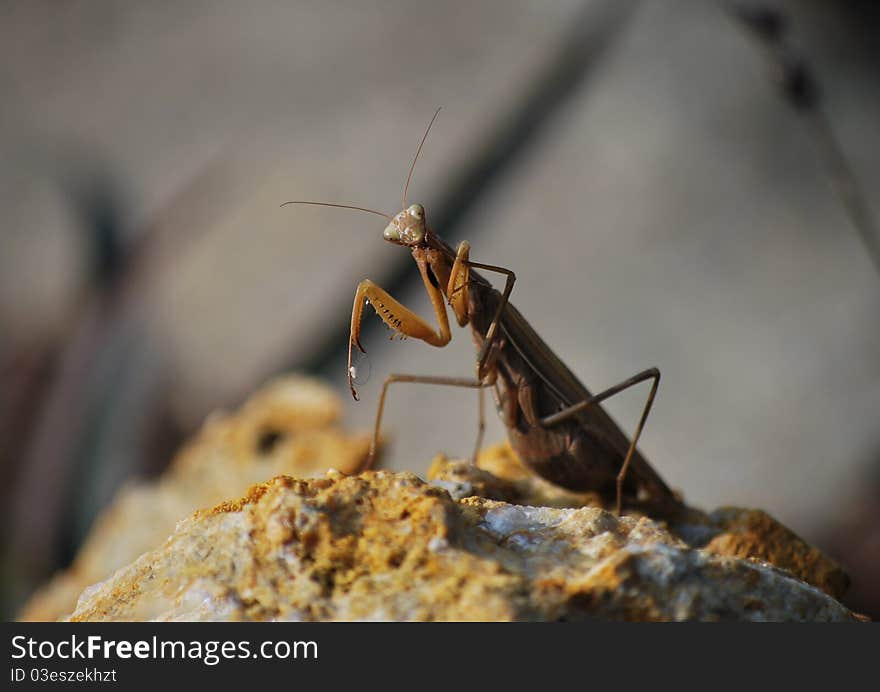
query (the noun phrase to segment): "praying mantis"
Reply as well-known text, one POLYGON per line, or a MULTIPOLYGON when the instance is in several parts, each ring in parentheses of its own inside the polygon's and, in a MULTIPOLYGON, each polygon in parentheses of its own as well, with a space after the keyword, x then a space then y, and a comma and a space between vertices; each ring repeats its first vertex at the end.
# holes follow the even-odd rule
POLYGON ((394 373, 386 376, 379 399, 370 451, 362 471, 374 463, 388 389, 394 383, 411 383, 469 388, 479 391, 479 425, 473 460, 481 445, 484 427, 484 390, 492 389, 499 414, 506 428, 511 446, 532 471, 554 484, 573 491, 596 491, 607 498, 614 491, 617 515, 621 515, 625 501, 658 513, 673 513, 684 505, 636 447, 654 400, 660 380, 660 370, 651 367, 593 396, 546 344, 509 300, 517 275, 510 269, 471 260, 469 242, 461 241, 455 250, 428 227, 424 206, 406 202, 413 171, 439 108, 425 131, 411 165, 404 189, 402 210, 393 216, 364 207, 315 201, 291 201, 283 204, 309 204, 357 210, 381 216, 388 220, 382 239, 410 250, 431 303, 437 327, 431 325, 368 278, 357 284, 352 311, 348 352, 348 385, 356 401, 354 349, 367 353, 359 339, 364 307, 368 304, 391 330, 402 336, 417 339, 437 348, 447 345, 452 338, 447 305, 460 327, 470 326, 478 353, 474 378, 444 377, 394 373), (652 384, 631 441, 601 406, 601 402, 644 381, 652 384), (505 286, 500 292, 476 270, 503 275, 505 286))

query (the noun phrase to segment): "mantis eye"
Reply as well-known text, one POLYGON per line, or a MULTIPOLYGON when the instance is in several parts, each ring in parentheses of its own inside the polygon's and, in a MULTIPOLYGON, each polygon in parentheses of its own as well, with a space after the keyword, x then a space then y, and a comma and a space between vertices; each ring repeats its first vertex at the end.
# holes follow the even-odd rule
POLYGON ((424 212, 422 205, 418 204, 414 204, 409 206, 407 210, 408 214, 414 218, 418 219, 422 219, 424 212))

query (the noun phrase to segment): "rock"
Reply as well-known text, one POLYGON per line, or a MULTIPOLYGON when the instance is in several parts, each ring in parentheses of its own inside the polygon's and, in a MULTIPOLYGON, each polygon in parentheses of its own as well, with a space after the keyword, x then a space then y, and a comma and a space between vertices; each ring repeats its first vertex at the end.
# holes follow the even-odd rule
MULTIPOLYGON (((837 563, 761 510, 726 507, 709 514, 687 506, 679 515, 668 519, 666 525, 669 531, 692 547, 715 555, 760 560, 790 572, 799 579, 819 588, 837 599, 841 598, 849 587, 849 577, 837 563)), ((576 507, 591 505, 612 509, 611 502, 595 493, 574 493, 550 484, 529 471, 519 460, 507 443, 488 448, 481 453, 477 467, 462 461, 449 461, 443 455, 434 460, 428 474, 435 484, 445 488, 456 498, 474 494, 487 498, 529 505, 557 507, 576 507)))
MULTIPOLYGON (((618 517, 599 506, 564 507, 566 493, 522 477, 515 481, 462 463, 437 460, 431 472, 435 480, 428 484, 411 474, 379 471, 350 476, 330 471, 324 478, 300 480, 282 476, 255 486, 243 497, 190 515, 164 543, 84 592, 69 620, 543 620, 766 620, 845 621, 857 618, 830 595, 765 560, 778 555, 803 568, 805 578, 829 573, 831 562, 805 560, 799 540, 764 515, 726 510, 717 516, 689 511, 677 527, 634 514, 618 517), (540 498, 555 506, 515 505, 514 500, 540 498), (789 548, 761 546, 759 536, 770 536, 789 548), (474 495, 473 491, 507 496, 507 502, 474 495), (746 556, 755 544, 762 557, 746 556)), ((482 456, 485 466, 502 471, 510 450, 502 446, 482 456)))
POLYGON ((337 426, 342 406, 337 396, 325 386, 307 378, 291 376, 276 381, 257 392, 234 414, 217 413, 210 417, 194 440, 184 447, 157 482, 131 483, 100 516, 72 566, 54 578, 33 596, 19 617, 24 620, 53 620, 70 613, 84 588, 109 576, 117 569, 130 563, 143 553, 161 544, 174 530, 177 522, 199 508, 213 505, 246 492, 251 485, 282 473, 303 477, 323 474, 330 467, 349 473, 360 467, 369 448, 369 435, 345 435, 337 426))
POLYGON ((71 569, 55 578, 23 611, 26 619, 114 620, 550 620, 605 619, 634 620, 848 620, 859 619, 837 601, 848 581, 838 565, 761 511, 725 508, 709 514, 689 507, 669 517, 648 517, 631 508, 619 519, 599 494, 567 492, 529 473, 506 443, 487 448, 476 465, 437 457, 425 482, 411 474, 380 471, 348 476, 361 466, 370 442, 366 435, 345 436, 337 427, 341 404, 328 389, 305 378, 288 378, 262 389, 235 414, 214 415, 158 481, 127 487, 100 519, 71 569))
POLYGON ((776 521, 763 511, 726 507, 715 511, 709 517, 709 525, 718 532, 702 547, 707 553, 762 560, 788 571, 798 578, 819 588, 838 599, 849 589, 850 579, 837 563, 801 539, 789 529, 776 521))

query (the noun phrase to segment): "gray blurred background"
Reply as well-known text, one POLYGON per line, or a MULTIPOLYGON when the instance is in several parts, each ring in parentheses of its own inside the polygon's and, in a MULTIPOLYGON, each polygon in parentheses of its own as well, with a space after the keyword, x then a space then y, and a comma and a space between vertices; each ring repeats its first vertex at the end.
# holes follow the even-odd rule
MULTIPOLYGON (((760 506, 843 562, 854 576, 850 606, 880 617, 880 275, 838 195, 811 109, 794 109, 763 46, 714 1, 434 2, 47 2, 32 0, 0 4, 0 335, 0 481, 5 509, 1 612, 10 618, 36 584, 71 558, 97 512, 127 477, 156 475, 212 409, 235 406, 258 384, 285 370, 305 370, 326 378, 347 400, 350 427, 370 427, 382 381, 388 372, 471 376, 475 357, 468 331, 458 330, 445 350, 414 341, 390 342, 372 314, 364 337, 371 373, 357 404, 347 395, 345 353, 352 296, 359 279, 372 278, 424 316, 431 312, 408 251, 382 242, 383 220, 350 211, 278 205, 288 199, 330 200, 397 212, 410 159, 436 106, 443 107, 418 163, 408 199, 425 204, 429 225, 452 243, 468 238, 473 260, 512 267, 519 277, 511 299, 546 341, 595 392, 653 365, 664 375, 641 447, 660 473, 695 506, 760 506)), ((874 215, 880 195, 879 11, 873 1, 760 3, 786 13, 785 45, 806 58, 822 89, 821 106, 874 215)), ((388 403, 386 467, 423 472, 435 452, 467 456, 477 427, 474 392, 400 385, 388 403)), ((606 405, 626 430, 633 430, 647 391, 628 391, 606 405)), ((492 415, 486 442, 504 439, 503 426, 492 415)))

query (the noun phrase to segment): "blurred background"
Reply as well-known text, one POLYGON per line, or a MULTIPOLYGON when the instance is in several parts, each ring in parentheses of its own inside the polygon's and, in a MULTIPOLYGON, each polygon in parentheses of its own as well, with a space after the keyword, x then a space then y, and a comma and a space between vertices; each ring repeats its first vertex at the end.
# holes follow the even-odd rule
MULTIPOLYGON (((383 221, 367 214, 315 207, 278 207, 287 199, 329 200, 397 212, 411 157, 435 108, 443 106, 418 163, 408 200, 425 204, 429 225, 452 244, 467 237, 473 260, 513 268, 519 277, 511 301, 588 387, 596 392, 653 365, 664 377, 640 447, 660 473, 696 506, 742 505, 765 509, 843 563, 854 577, 848 605, 877 618, 880 614, 880 258, 867 231, 880 208, 880 9, 871 0, 748 3, 750 24, 731 16, 731 3, 697 1, 270 2, 200 1, 177 3, 11 0, 0 5, 0 88, 0 489, 3 509, 2 614, 10 619, 35 587, 72 558, 96 514, 127 478, 155 476, 213 409, 234 407, 267 378, 291 370, 318 374, 345 396, 350 428, 368 428, 387 372, 470 376, 475 356, 468 331, 456 330, 447 349, 390 340, 372 313, 363 339, 371 373, 357 404, 347 395, 345 357, 352 296, 359 280, 370 277, 423 316, 432 313, 408 251, 381 241, 383 221)), ((400 384, 388 402, 386 467, 423 472, 435 452, 467 456, 476 433, 476 397, 472 392, 400 384)), ((647 391, 632 390, 606 404, 625 430, 633 431, 647 391)), ((503 425, 491 414, 486 442, 504 439, 503 425)))

